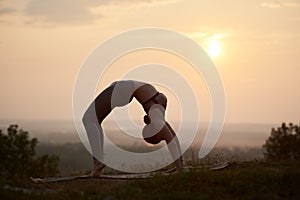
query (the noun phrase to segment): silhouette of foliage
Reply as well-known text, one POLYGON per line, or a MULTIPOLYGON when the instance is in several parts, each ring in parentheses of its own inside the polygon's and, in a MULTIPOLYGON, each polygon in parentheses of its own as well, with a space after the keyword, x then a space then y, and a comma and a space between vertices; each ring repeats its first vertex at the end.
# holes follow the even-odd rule
POLYGON ((264 151, 265 149, 264 156, 269 160, 300 160, 300 126, 290 123, 288 126, 284 123, 282 123, 281 127, 276 128, 278 129, 272 128, 271 132, 271 136, 267 139, 265 144, 263 145, 264 151))
POLYGON ((7 134, 3 133, 0 129, 0 169, 1 177, 10 180, 18 178, 22 179, 23 178, 31 176, 43 176, 54 175, 58 173, 58 165, 59 157, 54 155, 44 155, 37 158, 35 148, 38 142, 37 138, 30 139, 28 132, 21 129, 19 129, 18 125, 10 125, 7 130, 7 134))

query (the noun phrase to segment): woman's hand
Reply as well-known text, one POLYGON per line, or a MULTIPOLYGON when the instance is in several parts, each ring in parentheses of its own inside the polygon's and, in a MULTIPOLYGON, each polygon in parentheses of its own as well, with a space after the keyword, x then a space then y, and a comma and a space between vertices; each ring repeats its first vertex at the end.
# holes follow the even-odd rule
POLYGON ((144 119, 144 123, 148 125, 151 123, 151 120, 149 116, 147 115, 145 115, 143 121, 144 119))

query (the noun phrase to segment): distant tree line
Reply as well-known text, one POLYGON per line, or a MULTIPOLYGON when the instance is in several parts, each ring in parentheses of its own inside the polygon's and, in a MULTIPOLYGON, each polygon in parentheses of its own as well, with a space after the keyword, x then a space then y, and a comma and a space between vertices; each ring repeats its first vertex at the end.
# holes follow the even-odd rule
POLYGON ((281 127, 276 128, 278 129, 272 128, 270 137, 266 140, 266 142, 263 146, 265 152, 264 153, 266 159, 271 160, 300 160, 300 125, 294 125, 293 123, 289 123, 288 127, 285 123, 282 123, 281 127))
POLYGON ((18 125, 10 125, 5 133, 0 129, 0 172, 1 178, 5 178, 7 180, 12 180, 28 178, 31 176, 48 176, 55 175, 59 172, 58 167, 59 157, 55 155, 48 155, 36 156, 36 152, 35 148, 39 141, 35 138, 29 139, 29 132, 19 129, 18 125))

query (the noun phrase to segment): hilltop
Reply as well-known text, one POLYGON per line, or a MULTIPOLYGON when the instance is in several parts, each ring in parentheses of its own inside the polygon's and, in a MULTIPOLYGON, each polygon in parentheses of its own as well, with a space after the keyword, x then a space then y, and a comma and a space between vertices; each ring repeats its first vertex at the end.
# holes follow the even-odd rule
POLYGON ((158 176, 150 179, 136 180, 102 180, 97 179, 77 180, 64 182, 41 184, 35 184, 27 180, 16 185, 1 185, 0 199, 39 199, 43 198, 52 199, 144 199, 300 199, 300 192, 298 188, 300 184, 300 162, 289 162, 269 163, 261 161, 253 161, 249 162, 239 162, 231 163, 229 167, 223 170, 215 171, 199 170, 167 176, 158 176))

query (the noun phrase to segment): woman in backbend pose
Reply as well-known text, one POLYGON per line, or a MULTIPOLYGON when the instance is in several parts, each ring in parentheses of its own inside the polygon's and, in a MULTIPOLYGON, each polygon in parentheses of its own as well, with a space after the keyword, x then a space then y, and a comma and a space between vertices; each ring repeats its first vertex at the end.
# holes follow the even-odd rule
POLYGON ((168 145, 168 148, 175 162, 176 170, 180 171, 183 166, 181 155, 181 151, 178 139, 174 131, 171 127, 168 122, 165 121, 165 111, 167 104, 167 99, 165 95, 159 92, 150 84, 142 82, 130 80, 126 80, 122 81, 118 81, 113 83, 98 95, 88 108, 83 117, 83 121, 91 147, 93 155, 93 161, 94 165, 91 174, 92 177, 96 177, 100 175, 102 170, 105 166, 103 159, 103 131, 101 125, 103 121, 112 110, 116 107, 124 106, 130 103, 134 96, 142 106, 146 114, 144 117, 145 126, 142 133, 144 140, 151 144, 157 144, 162 141, 165 140, 168 145))

